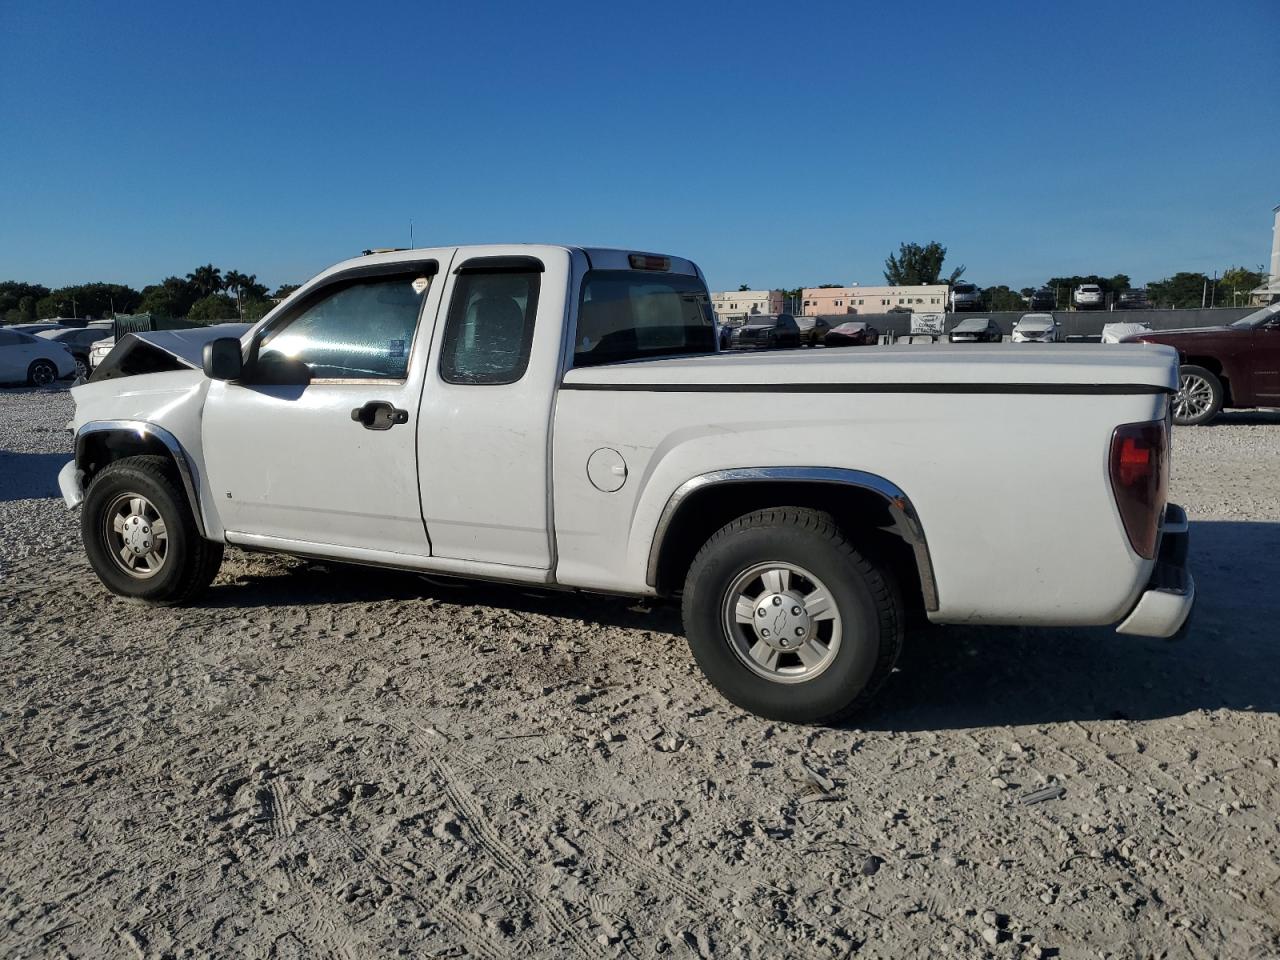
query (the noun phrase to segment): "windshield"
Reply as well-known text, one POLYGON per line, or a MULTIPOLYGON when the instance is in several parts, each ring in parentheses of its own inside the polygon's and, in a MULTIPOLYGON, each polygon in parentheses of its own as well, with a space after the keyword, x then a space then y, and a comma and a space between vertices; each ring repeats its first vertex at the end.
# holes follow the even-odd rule
POLYGON ((1234 322, 1230 326, 1237 329, 1250 329, 1258 327, 1266 323, 1270 320, 1280 318, 1280 304, 1273 304, 1246 316, 1234 322))
MULTIPOLYGON (((646 358, 717 352, 717 340, 714 316, 704 284, 697 277, 670 273, 635 271, 599 271, 589 271, 583 282, 577 327, 574 363, 578 367, 646 358)), ((750 326, 761 322, 751 319, 750 326)))
POLYGON ((954 332, 980 332, 986 329, 988 324, 988 319, 971 318, 960 322, 954 329, 954 332))
POLYGON ((976 288, 970 284, 958 284, 953 287, 953 291, 958 294, 969 294, 975 292, 976 288))
POLYGON ((776 318, 769 316, 763 317, 756 317, 748 319, 745 325, 752 327, 771 327, 776 325, 776 318))

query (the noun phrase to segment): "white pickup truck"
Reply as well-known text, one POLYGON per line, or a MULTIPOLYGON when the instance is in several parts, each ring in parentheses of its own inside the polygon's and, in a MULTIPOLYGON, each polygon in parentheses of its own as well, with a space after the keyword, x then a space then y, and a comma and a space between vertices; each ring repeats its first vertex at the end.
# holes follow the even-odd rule
POLYGON ((1120 633, 1170 637, 1181 629, 1193 606, 1185 513, 1165 503, 1176 354, 1160 346, 1063 346, 1043 352, 937 346, 721 354, 703 275, 688 259, 625 251, 537 245, 496 245, 387 252, 340 263, 308 282, 243 336, 204 343, 202 361, 139 348, 75 389, 75 458, 58 477, 68 507, 81 505, 84 548, 101 581, 114 593, 159 603, 190 602, 214 579, 225 545, 440 574, 617 594, 679 596, 694 658, 726 698, 763 716, 794 721, 831 721, 860 706, 886 678, 898 655, 910 609, 942 624, 1118 625, 1120 633))

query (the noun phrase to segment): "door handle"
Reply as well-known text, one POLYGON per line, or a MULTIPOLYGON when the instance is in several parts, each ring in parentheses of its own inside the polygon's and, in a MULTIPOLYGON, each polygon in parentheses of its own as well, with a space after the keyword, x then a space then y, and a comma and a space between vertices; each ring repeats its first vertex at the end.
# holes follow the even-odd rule
POLYGON ((356 408, 351 411, 351 419, 362 424, 368 430, 387 430, 397 424, 407 423, 409 418, 408 411, 394 407, 391 403, 384 401, 369 401, 361 407, 356 408))

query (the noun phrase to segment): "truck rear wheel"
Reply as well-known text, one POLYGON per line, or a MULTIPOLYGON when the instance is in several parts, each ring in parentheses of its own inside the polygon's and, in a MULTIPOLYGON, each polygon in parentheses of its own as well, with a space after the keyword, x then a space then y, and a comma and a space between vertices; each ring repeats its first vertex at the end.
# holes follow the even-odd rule
POLYGON ((223 545, 201 538, 186 496, 173 474, 172 464, 162 456, 138 456, 115 461, 95 475, 86 494, 81 517, 82 537, 90 563, 102 583, 115 594, 163 605, 183 604, 196 596, 211 583, 222 561, 223 545))
POLYGON ((728 524, 710 538, 693 561, 684 585, 683 614, 685 629, 693 655, 710 682, 730 701, 762 717, 800 723, 835 722, 860 709, 887 679, 902 647, 904 614, 900 595, 890 576, 859 553, 825 512, 795 507, 777 507, 751 513, 728 524))

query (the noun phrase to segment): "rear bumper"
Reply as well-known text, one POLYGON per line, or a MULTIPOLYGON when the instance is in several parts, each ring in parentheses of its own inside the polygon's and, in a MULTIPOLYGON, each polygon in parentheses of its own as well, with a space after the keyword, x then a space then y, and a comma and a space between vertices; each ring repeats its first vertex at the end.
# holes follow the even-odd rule
POLYGON ((1185 511, 1179 506, 1170 503, 1166 508, 1159 553, 1148 584, 1131 614, 1116 627, 1119 634, 1168 638, 1174 637, 1188 625, 1196 597, 1194 581, 1186 566, 1189 543, 1189 527, 1185 511))

